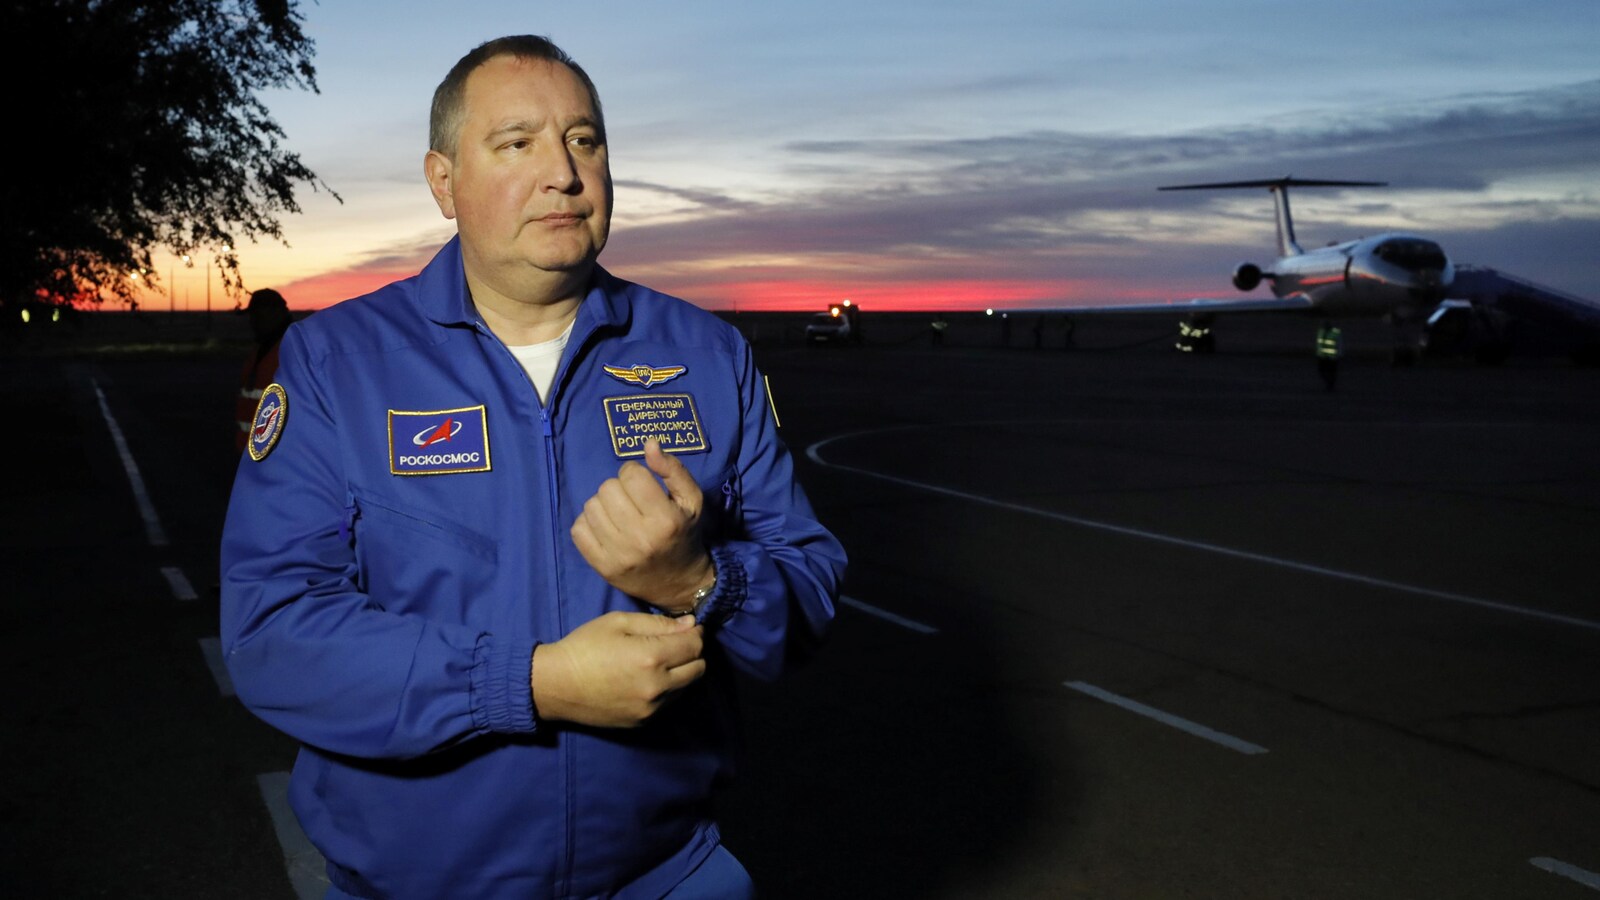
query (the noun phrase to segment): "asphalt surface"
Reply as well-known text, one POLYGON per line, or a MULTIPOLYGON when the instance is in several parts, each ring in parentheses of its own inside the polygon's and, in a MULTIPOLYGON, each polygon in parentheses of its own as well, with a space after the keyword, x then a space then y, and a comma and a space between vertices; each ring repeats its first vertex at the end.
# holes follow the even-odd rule
MULTIPOLYGON (((740 782, 720 801, 726 839, 769 897, 1600 898, 1600 594, 1594 573, 1600 511, 1600 371, 1525 359, 1492 369, 1447 362, 1395 369, 1375 355, 1345 360, 1337 392, 1324 392, 1307 354, 1259 349, 1190 359, 1148 342, 1101 350, 941 348, 910 341, 896 347, 760 347, 785 435, 820 514, 851 552, 847 605, 817 658, 774 686, 745 685, 748 748, 740 782)), ((13 438, 2 443, 6 602, 0 605, 0 668, 8 712, 0 756, 0 893, 10 896, 294 898, 293 872, 260 779, 289 769, 295 745, 245 712, 211 673, 203 643, 216 634, 215 545, 233 465, 231 353, 0 355, 0 390, 13 438), (119 429, 167 543, 154 546, 110 425, 119 429), (185 601, 163 569, 183 573, 197 597, 185 601)))

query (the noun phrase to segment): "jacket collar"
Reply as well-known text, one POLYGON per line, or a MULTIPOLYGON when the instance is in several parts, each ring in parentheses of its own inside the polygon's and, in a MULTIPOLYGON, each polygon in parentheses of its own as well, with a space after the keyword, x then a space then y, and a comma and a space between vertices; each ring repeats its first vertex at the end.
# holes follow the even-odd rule
MULTIPOLYGON (((462 325, 475 326, 481 319, 472 303, 467 289, 458 235, 450 240, 435 256, 419 275, 417 301, 423 313, 431 320, 443 326, 462 325)), ((631 316, 631 304, 624 283, 596 264, 593 271, 589 290, 579 308, 574 328, 575 335, 606 326, 626 326, 631 316)))

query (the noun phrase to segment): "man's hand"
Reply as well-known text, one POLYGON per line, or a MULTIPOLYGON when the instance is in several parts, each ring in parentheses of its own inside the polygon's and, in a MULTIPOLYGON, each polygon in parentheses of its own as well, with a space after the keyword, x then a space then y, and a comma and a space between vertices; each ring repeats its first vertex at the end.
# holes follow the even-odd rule
POLYGON ((542 719, 605 727, 639 727, 676 692, 688 686, 705 674, 702 628, 687 617, 674 619, 647 613, 610 612, 581 626, 557 642, 537 645, 533 655, 530 674, 535 708, 542 719))
POLYGON ((623 592, 668 612, 679 613, 692 610, 695 591, 713 581, 716 572, 697 532, 705 497, 683 463, 663 452, 653 438, 645 444, 645 466, 630 460, 589 499, 570 532, 578 550, 601 577, 623 592))

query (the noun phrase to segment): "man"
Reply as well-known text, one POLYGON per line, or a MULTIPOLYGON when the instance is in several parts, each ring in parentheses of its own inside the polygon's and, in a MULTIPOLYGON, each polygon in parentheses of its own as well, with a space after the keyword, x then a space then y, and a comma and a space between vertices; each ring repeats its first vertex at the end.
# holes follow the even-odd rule
POLYGON ((1338 361, 1342 356, 1342 330, 1325 319, 1319 325, 1316 337, 1316 354, 1319 374, 1325 385, 1325 390, 1330 391, 1334 390, 1337 376, 1338 361))
POLYGON ((245 311, 256 347, 242 366, 239 393, 236 402, 236 451, 242 454, 246 448, 256 409, 265 388, 272 383, 278 364, 278 349, 282 336, 293 321, 285 300, 277 290, 261 289, 251 294, 245 311))
POLYGON ((787 647, 814 643, 830 620, 845 557, 796 484, 747 345, 732 327, 688 304, 613 277, 595 264, 608 235, 612 195, 602 108, 587 74, 543 37, 492 40, 461 59, 435 93, 424 173, 438 207, 459 231, 419 275, 326 310, 288 330, 277 383, 262 396, 222 541, 224 654, 241 699, 262 718, 303 742, 289 796, 304 829, 327 859, 333 897, 748 897, 751 881, 721 845, 708 808, 712 790, 729 775, 731 669, 771 679, 785 668, 787 647))

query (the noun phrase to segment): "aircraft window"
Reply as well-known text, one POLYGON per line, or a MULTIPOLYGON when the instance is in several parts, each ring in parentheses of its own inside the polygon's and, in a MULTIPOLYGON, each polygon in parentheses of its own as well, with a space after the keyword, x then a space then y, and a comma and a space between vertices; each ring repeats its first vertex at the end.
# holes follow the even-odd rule
POLYGON ((1399 267, 1414 271, 1426 269, 1442 269, 1446 264, 1446 258, 1442 250, 1438 245, 1428 241, 1412 240, 1394 240, 1385 242, 1374 250, 1378 257, 1399 267))

